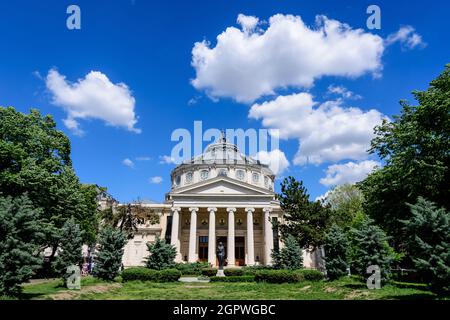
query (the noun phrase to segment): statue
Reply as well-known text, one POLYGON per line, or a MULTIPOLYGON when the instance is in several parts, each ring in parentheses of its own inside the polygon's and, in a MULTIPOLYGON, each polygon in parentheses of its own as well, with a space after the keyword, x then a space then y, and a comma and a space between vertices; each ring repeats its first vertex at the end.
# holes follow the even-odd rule
POLYGON ((217 276, 225 276, 223 269, 225 258, 225 250, 224 246, 222 242, 219 242, 217 249, 217 255, 219 263, 219 267, 218 269, 217 276))

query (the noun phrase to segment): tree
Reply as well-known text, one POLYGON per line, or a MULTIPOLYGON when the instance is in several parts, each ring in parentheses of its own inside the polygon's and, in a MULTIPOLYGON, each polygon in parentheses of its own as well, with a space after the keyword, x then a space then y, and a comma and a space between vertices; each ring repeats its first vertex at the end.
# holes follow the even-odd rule
POLYGON ((85 237, 86 244, 96 239, 96 209, 92 206, 93 198, 83 191, 80 182, 73 169, 70 157, 70 142, 63 132, 56 129, 56 124, 50 115, 42 116, 38 110, 32 109, 29 114, 23 114, 10 107, 6 108, 0 107, 0 191, 6 196, 18 197, 26 192, 35 207, 42 209, 42 218, 46 226, 45 230, 46 238, 44 246, 52 247, 53 251, 50 257, 51 262, 57 249, 58 239, 58 232, 69 217, 74 217, 84 230, 86 227, 85 237))
POLYGON ((122 263, 122 258, 124 251, 124 247, 127 241, 126 236, 119 230, 109 226, 107 226, 101 231, 99 241, 99 247, 95 261, 94 276, 109 281, 113 280, 119 273, 122 263))
POLYGON ((346 275, 348 266, 348 255, 349 243, 345 233, 337 224, 333 224, 326 236, 324 245, 325 255, 324 259, 326 263, 327 276, 330 280, 334 280, 346 275))
POLYGON ((54 268, 59 275, 62 276, 65 283, 70 274, 66 273, 67 267, 73 265, 80 266, 82 262, 83 258, 82 252, 83 240, 82 236, 83 232, 79 226, 76 222, 74 218, 69 218, 64 224, 60 234, 59 241, 59 248, 58 255, 56 259, 54 264, 54 268))
POLYGON ((344 184, 336 187, 327 193, 323 201, 324 204, 329 206, 332 212, 331 221, 340 227, 347 231, 364 215, 363 206, 363 195, 360 189, 355 184, 344 184))
POLYGON ((150 254, 146 261, 146 267, 152 269, 160 270, 170 268, 175 266, 176 248, 168 243, 164 240, 157 238, 153 244, 148 243, 147 245, 149 253, 150 254))
POLYGON ((281 256, 281 264, 283 269, 288 269, 292 270, 299 269, 303 267, 303 261, 302 250, 293 236, 289 235, 284 242, 285 246, 282 248, 280 256, 281 256))
POLYGON ((404 224, 404 229, 407 236, 407 247, 412 256, 413 263, 419 274, 429 283, 432 290, 438 293, 450 293, 450 213, 443 208, 439 208, 433 203, 419 196, 417 203, 413 205, 409 204, 412 216, 409 220, 402 221, 404 224))
POLYGON ((312 249, 322 244, 327 229, 330 223, 331 212, 328 206, 324 206, 318 201, 313 202, 309 200, 309 196, 306 189, 303 185, 303 181, 298 181, 293 177, 285 178, 281 185, 281 193, 276 197, 280 200, 280 205, 284 213, 284 219, 286 223, 280 225, 280 230, 283 240, 287 240, 288 235, 292 235, 301 247, 307 249, 312 249))
POLYGON ((376 265, 380 268, 382 276, 382 281, 388 281, 391 275, 391 266, 395 259, 395 253, 388 243, 388 238, 383 230, 374 224, 373 220, 369 218, 365 218, 359 227, 351 230, 353 235, 352 239, 351 256, 351 269, 357 274, 363 277, 367 276, 367 268, 372 265, 376 265))
POLYGON ((43 225, 41 218, 41 210, 34 208, 31 202, 25 194, 14 199, 11 197, 0 197, 0 295, 9 295, 13 296, 19 294, 21 290, 20 285, 30 279, 36 269, 40 267, 42 260, 39 254, 39 245, 44 240, 43 225))
POLYGON ((404 250, 406 240, 402 220, 409 220, 412 214, 406 203, 416 203, 418 197, 421 196, 450 211, 450 199, 449 190, 450 172, 449 168, 450 162, 450 98, 450 65, 447 65, 444 71, 439 77, 432 81, 429 88, 425 91, 414 91, 413 95, 418 102, 418 106, 412 106, 405 101, 401 101, 402 110, 400 116, 394 116, 392 121, 384 120, 382 124, 375 129, 376 137, 372 140, 370 152, 375 153, 385 162, 385 166, 371 174, 361 184, 365 199, 364 206, 370 216, 381 226, 386 230, 391 237, 396 248, 404 250))

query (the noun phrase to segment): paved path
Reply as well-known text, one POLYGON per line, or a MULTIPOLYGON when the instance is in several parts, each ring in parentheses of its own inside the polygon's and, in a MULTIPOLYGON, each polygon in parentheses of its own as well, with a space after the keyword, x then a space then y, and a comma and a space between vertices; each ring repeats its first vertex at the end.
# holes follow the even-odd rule
POLYGON ((198 279, 198 277, 181 277, 178 281, 182 282, 193 283, 193 282, 206 283, 210 282, 210 280, 208 279, 198 279))

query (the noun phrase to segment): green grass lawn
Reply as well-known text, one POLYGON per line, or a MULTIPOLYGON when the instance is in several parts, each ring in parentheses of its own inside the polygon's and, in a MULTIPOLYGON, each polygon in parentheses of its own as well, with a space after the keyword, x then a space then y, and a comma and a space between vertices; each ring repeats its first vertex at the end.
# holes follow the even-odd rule
POLYGON ((106 299, 110 300, 149 299, 155 300, 160 299, 192 299, 204 300, 211 299, 220 300, 235 299, 239 300, 254 299, 300 299, 304 300, 329 299, 439 299, 434 294, 428 291, 424 285, 400 283, 394 283, 386 286, 379 290, 368 290, 364 284, 353 278, 346 278, 336 281, 304 282, 292 284, 240 283, 178 283, 129 282, 124 283, 118 282, 108 283, 89 277, 82 279, 82 289, 78 291, 68 290, 61 286, 61 282, 56 280, 24 285, 21 299, 106 299))

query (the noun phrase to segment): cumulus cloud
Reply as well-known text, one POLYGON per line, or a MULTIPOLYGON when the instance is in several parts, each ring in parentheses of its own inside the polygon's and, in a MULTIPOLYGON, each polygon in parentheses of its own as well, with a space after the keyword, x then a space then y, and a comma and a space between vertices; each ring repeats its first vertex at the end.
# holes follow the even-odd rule
POLYGON ((327 93, 330 94, 338 95, 339 96, 346 99, 355 99, 355 100, 363 98, 359 95, 355 94, 351 91, 346 88, 347 87, 342 86, 330 85, 327 90, 327 93))
POLYGON ((326 186, 334 186, 343 184, 348 183, 354 183, 358 182, 362 180, 377 167, 379 167, 380 163, 376 161, 370 160, 366 160, 357 163, 353 162, 349 162, 344 164, 337 164, 329 166, 326 171, 326 175, 324 178, 320 179, 320 183, 326 186))
POLYGON ((253 105, 249 113, 249 118, 261 119, 264 126, 270 128, 279 128, 279 138, 284 139, 295 138, 299 139, 299 149, 293 161, 297 165, 313 164, 317 165, 328 161, 335 162, 342 160, 365 160, 368 156, 367 151, 370 146, 370 142, 374 135, 373 128, 382 122, 384 116, 377 110, 364 111, 355 107, 342 107, 342 101, 329 101, 319 104, 313 100, 313 96, 308 93, 299 93, 286 96, 279 96, 275 100, 253 105))
POLYGON ((153 176, 155 177, 151 177, 149 180, 150 183, 154 184, 158 184, 162 183, 163 179, 162 177, 158 176, 153 176))
POLYGON ((419 34, 415 32, 415 29, 411 26, 405 26, 400 28, 397 32, 390 34, 385 41, 387 47, 388 46, 398 42, 402 45, 402 48, 407 49, 413 49, 417 47, 422 48, 426 46, 426 43, 422 39, 422 38, 419 34))
POLYGON ((274 94, 276 89, 290 87, 300 88, 311 87, 315 79, 325 76, 357 77, 367 73, 378 74, 382 68, 381 59, 384 49, 383 38, 360 29, 353 29, 348 25, 324 16, 317 16, 315 26, 307 26, 299 16, 277 14, 271 17, 265 30, 257 28, 259 18, 241 15, 237 17, 241 28, 229 27, 217 37, 217 44, 213 47, 208 41, 196 42, 192 51, 192 65, 196 71, 196 77, 191 81, 195 88, 206 91, 211 98, 230 97, 239 102, 249 103, 262 96, 274 94))
POLYGON ((123 164, 128 167, 130 168, 134 168, 134 163, 131 159, 127 158, 126 158, 122 161, 122 165, 123 164))
POLYGON ((177 163, 176 159, 172 157, 167 155, 164 155, 159 157, 160 159, 160 164, 177 164, 177 163))
POLYGON ((98 71, 90 71, 84 78, 80 79, 73 83, 66 80, 66 77, 54 69, 50 69, 46 78, 46 86, 52 96, 52 104, 62 107, 66 112, 68 116, 64 120, 64 125, 76 134, 83 134, 78 119, 98 119, 103 121, 108 125, 119 127, 123 127, 130 131, 139 133, 140 129, 134 128, 137 122, 137 118, 135 114, 135 99, 127 85, 123 83, 113 84, 106 75, 98 71))
POLYGON ((276 149, 277 150, 267 151, 259 151, 255 156, 255 158, 259 160, 260 162, 269 166, 269 167, 275 175, 278 175, 284 172, 289 166, 289 162, 286 157, 283 151, 276 149))

